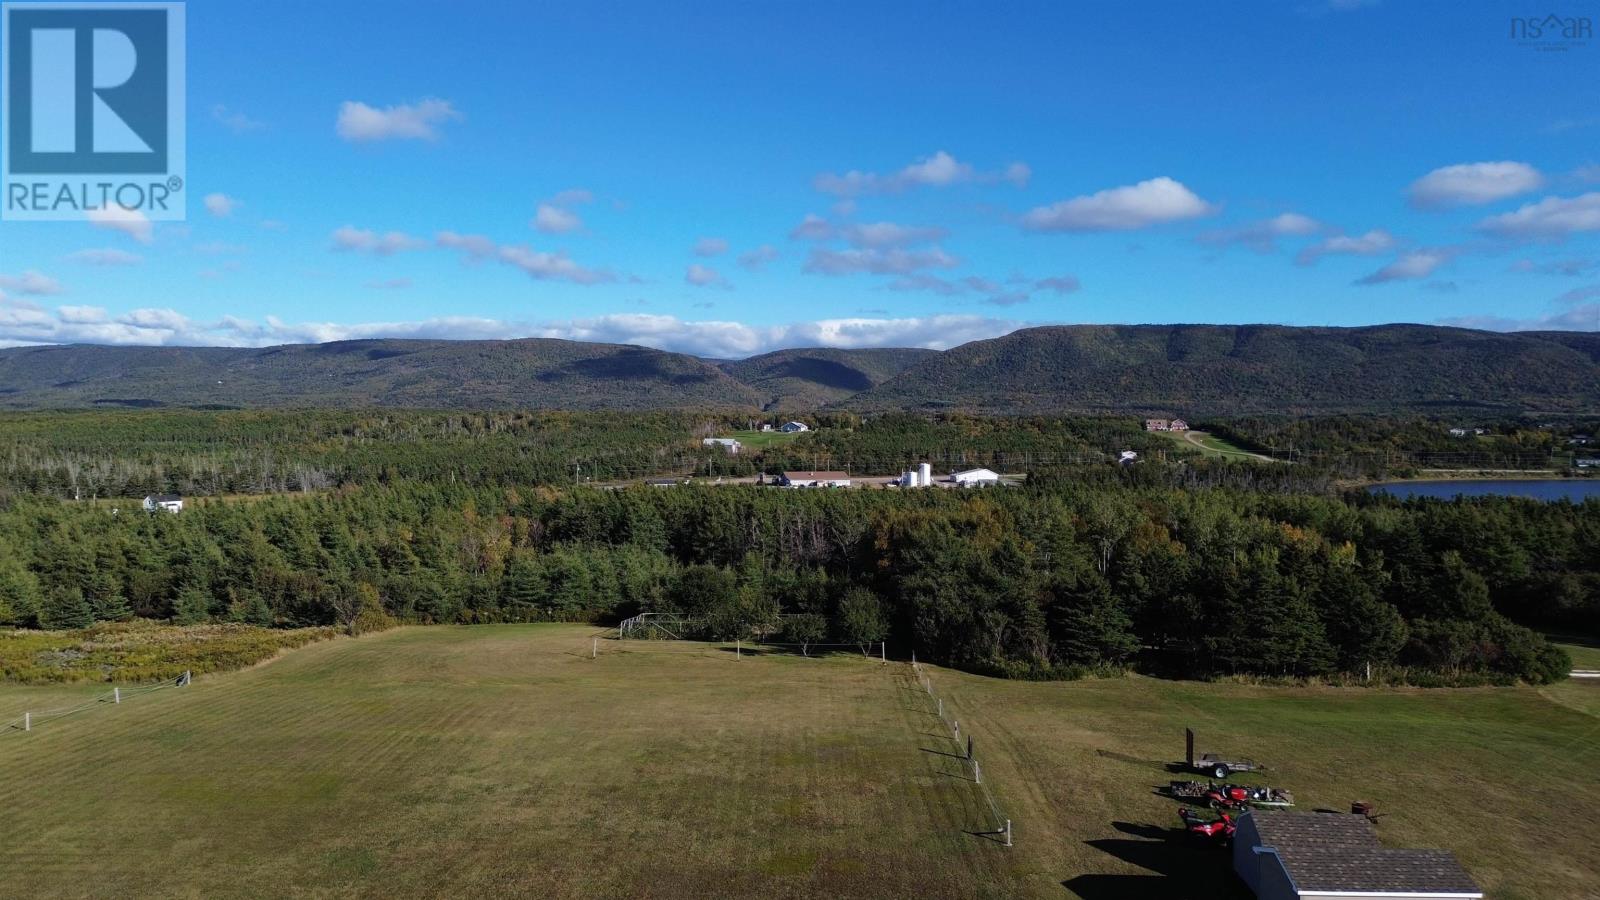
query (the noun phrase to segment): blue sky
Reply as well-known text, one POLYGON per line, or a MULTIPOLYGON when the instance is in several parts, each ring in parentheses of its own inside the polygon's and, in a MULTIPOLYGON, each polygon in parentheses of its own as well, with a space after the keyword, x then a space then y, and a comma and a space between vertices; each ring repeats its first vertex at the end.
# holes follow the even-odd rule
POLYGON ((188 222, 0 223, 0 343, 257 344, 376 336, 479 337, 549 336, 642 343, 715 356, 742 356, 782 346, 953 345, 1035 323, 1261 322, 1342 325, 1411 321, 1503 329, 1600 327, 1600 40, 1560 49, 1512 40, 1507 4, 1379 2, 1163 3, 221 3, 188 3, 188 222))

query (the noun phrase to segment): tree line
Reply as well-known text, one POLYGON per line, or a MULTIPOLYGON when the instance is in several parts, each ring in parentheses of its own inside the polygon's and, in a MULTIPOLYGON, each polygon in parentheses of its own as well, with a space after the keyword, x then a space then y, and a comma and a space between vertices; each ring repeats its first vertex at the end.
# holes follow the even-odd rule
POLYGON ((1024 488, 977 491, 797 491, 752 487, 596 488, 396 478, 297 498, 194 502, 182 514, 148 514, 13 493, 0 499, 0 623, 58 629, 133 617, 183 622, 238 621, 280 626, 355 624, 364 616, 420 623, 617 619, 644 611, 676 612, 694 619, 706 638, 783 633, 799 640, 888 641, 892 650, 975 670, 1018 677, 1058 677, 1093 668, 1130 666, 1183 676, 1392 677, 1413 681, 1552 680, 1570 668, 1564 654, 1528 626, 1600 633, 1600 505, 1493 499, 1446 502, 1298 490, 1294 484, 1256 485, 1262 466, 1204 461, 1040 474, 1024 488))

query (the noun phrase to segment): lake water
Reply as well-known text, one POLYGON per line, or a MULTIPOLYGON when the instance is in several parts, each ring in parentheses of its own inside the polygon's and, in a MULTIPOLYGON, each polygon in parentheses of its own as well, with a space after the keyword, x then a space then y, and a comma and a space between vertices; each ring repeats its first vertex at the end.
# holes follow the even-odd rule
POLYGON ((1587 498, 1600 498, 1600 479, 1547 479, 1543 480, 1478 480, 1398 482, 1373 485, 1367 489, 1375 493, 1387 493, 1400 498, 1423 497, 1450 499, 1460 496, 1472 497, 1485 496, 1516 496, 1548 501, 1566 499, 1578 503, 1587 498))

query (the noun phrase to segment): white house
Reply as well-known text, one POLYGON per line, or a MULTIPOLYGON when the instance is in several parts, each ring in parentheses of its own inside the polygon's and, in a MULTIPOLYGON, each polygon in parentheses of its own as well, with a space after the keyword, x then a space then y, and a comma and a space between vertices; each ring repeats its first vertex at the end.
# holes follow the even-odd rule
POLYGON ((172 513, 178 513, 184 508, 184 502, 181 496, 174 494, 161 494, 159 495, 150 495, 144 498, 142 506, 145 511, 150 512, 162 510, 172 513))
POLYGON ((809 431, 810 427, 804 423, 796 421, 790 421, 781 426, 779 430, 785 433, 796 433, 809 431))
POLYGON ((710 447, 721 447, 726 453, 736 455, 742 450, 742 444, 737 439, 729 438, 714 438, 703 438, 703 446, 710 447))
POLYGON ((785 471, 779 476, 776 483, 782 486, 793 488, 816 487, 850 487, 851 479, 847 472, 839 471, 785 471))
POLYGON ((1484 894, 1448 850, 1389 849, 1381 845, 1372 822, 1364 816, 1353 814, 1250 810, 1239 818, 1232 848, 1234 870, 1260 900, 1343 900, 1347 898, 1408 898, 1412 900, 1479 900, 1484 894))
POLYGON ((1119 464, 1125 466, 1131 465, 1137 461, 1138 457, 1138 452, 1131 450, 1124 450, 1120 452, 1118 460, 1119 464))
POLYGON ((973 487, 999 484, 1000 476, 991 470, 983 468, 953 473, 950 477, 951 481, 960 487, 973 487))
POLYGON ((1459 427, 1449 429, 1449 435, 1456 437, 1465 437, 1468 433, 1467 429, 1459 427))

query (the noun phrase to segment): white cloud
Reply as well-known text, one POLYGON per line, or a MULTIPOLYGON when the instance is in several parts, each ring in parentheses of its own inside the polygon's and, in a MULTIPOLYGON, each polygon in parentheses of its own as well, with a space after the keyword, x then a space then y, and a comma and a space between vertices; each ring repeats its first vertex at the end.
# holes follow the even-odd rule
POLYGON ((696 256, 705 257, 714 257, 727 252, 729 248, 729 243, 726 239, 713 237, 702 237, 695 244, 692 251, 696 256))
POLYGON ((542 203, 537 206, 536 214, 531 224, 537 230, 543 233, 567 233, 582 229, 582 220, 575 212, 548 203, 542 203))
POLYGON ((149 244, 153 239, 153 225, 142 211, 126 209, 120 206, 114 205, 107 208, 91 210, 87 213, 87 219, 95 227, 122 232, 140 243, 149 244))
POLYGON ((817 215, 808 213, 803 219, 789 234, 791 240, 832 240, 836 235, 836 229, 829 221, 817 215))
POLYGON ((1511 265, 1510 271, 1522 273, 1532 273, 1578 277, 1600 268, 1600 259, 1591 259, 1577 258, 1539 262, 1529 259, 1518 260, 1511 265))
POLYGON ((462 118, 449 101, 429 98, 414 104, 400 104, 379 109, 357 101, 345 101, 340 108, 335 129, 339 136, 349 142, 366 142, 396 139, 436 140, 438 136, 437 126, 449 121, 462 118))
POLYGON ((61 322, 68 324, 94 324, 103 322, 107 320, 107 312, 103 307, 65 305, 58 308, 57 314, 61 322))
POLYGON ((948 235, 945 229, 932 226, 911 226, 888 222, 875 222, 848 226, 842 230, 841 236, 853 246, 865 248, 877 248, 900 247, 921 243, 937 242, 948 235))
POLYGON ((1514 211, 1485 219, 1477 226, 1480 231, 1502 237, 1525 239, 1544 238, 1561 238, 1575 233, 1600 231, 1600 192, 1592 192, 1571 198, 1549 197, 1537 202, 1525 205, 1514 211))
POLYGON ((1417 279, 1429 277, 1440 267, 1452 259, 1456 252, 1446 248, 1417 249, 1403 254, 1390 264, 1356 281, 1357 285, 1374 285, 1395 281, 1417 279))
POLYGON ((1028 230, 1048 232, 1124 231, 1212 215, 1217 210, 1177 180, 1162 176, 1133 185, 1114 188, 1036 208, 1023 215, 1022 226, 1028 230))
POLYGON ((1039 290, 1047 290, 1062 295, 1078 291, 1082 287, 1078 277, 1068 275, 1043 278, 1035 281, 1032 286, 1039 290))
POLYGON ((229 217, 240 204, 236 199, 222 193, 212 193, 205 196, 203 202, 207 210, 214 216, 221 218, 229 217))
POLYGON ((563 253, 553 253, 538 251, 524 245, 500 247, 496 256, 500 261, 519 269, 536 280, 566 280, 577 284, 590 285, 618 280, 614 274, 604 270, 590 269, 582 266, 563 253))
POLYGON ((825 173, 816 176, 813 183, 816 190, 841 197, 852 197, 866 194, 895 193, 918 187, 943 187, 963 183, 990 183, 1005 181, 1020 187, 1026 185, 1032 173, 1026 164, 1015 161, 999 172, 979 172, 970 163, 961 162, 942 149, 929 157, 916 161, 894 173, 883 174, 853 170, 841 174, 825 173))
POLYGON ((534 219, 530 222, 531 226, 542 233, 568 233, 580 230, 583 226, 582 219, 571 207, 592 202, 593 196, 588 190, 574 188, 562 191, 538 205, 534 219))
POLYGON ((111 248, 95 248, 77 251, 67 255, 66 260, 84 265, 103 266, 130 266, 140 264, 144 259, 140 256, 123 250, 111 248))
POLYGON ((688 266, 685 276, 685 282, 691 285, 699 287, 720 287, 727 288, 731 286, 721 274, 711 267, 696 263, 688 266))
POLYGON ((1358 236, 1342 235, 1333 235, 1315 244, 1306 247, 1297 254, 1296 261, 1298 265, 1310 265, 1316 263, 1320 258, 1330 255, 1347 255, 1370 256, 1384 253, 1392 249, 1396 243, 1394 237, 1383 229, 1374 229, 1358 236))
POLYGON ((358 229, 352 226, 343 226, 332 233, 332 248, 337 251, 363 252, 381 256, 387 256, 400 252, 420 249, 427 245, 424 240, 396 231, 380 234, 370 229, 358 229))
POLYGON ((1600 303, 1587 303, 1544 316, 1520 319, 1496 315, 1472 315, 1452 317, 1438 320, 1438 324, 1492 331, 1574 331, 1591 332, 1600 331, 1600 303))
POLYGON ((55 279, 34 270, 29 270, 17 276, 0 274, 0 289, 26 295, 40 296, 58 294, 63 291, 61 284, 55 279))
POLYGON ((836 250, 814 247, 803 269, 813 274, 838 275, 860 273, 901 275, 927 269, 947 269, 956 267, 960 261, 937 247, 925 250, 885 249, 856 249, 836 250))
POLYGON ((763 245, 739 255, 738 264, 745 269, 756 271, 763 269, 766 265, 779 257, 779 252, 772 245, 763 245))
POLYGON ((1453 165, 1436 169, 1414 182, 1408 190, 1411 205, 1425 209, 1438 209, 1470 205, 1481 205, 1536 190, 1544 183, 1545 179, 1537 169, 1525 163, 1509 161, 1497 161, 1453 165))
POLYGON ((237 134, 241 134, 264 129, 266 124, 254 119, 241 112, 230 110, 226 105, 217 104, 212 107, 212 118, 217 122, 237 134))
POLYGON ((618 275, 607 270, 587 268, 577 263, 565 254, 538 251, 525 245, 500 245, 486 236, 456 233, 451 230, 436 233, 435 242, 438 246, 460 252, 466 261, 476 263, 491 259, 520 270, 531 277, 540 280, 564 280, 577 284, 588 285, 618 281, 618 275))
POLYGON ((1231 229, 1221 229, 1205 233, 1199 237, 1202 242, 1220 245, 1239 244, 1261 253, 1275 252, 1279 238, 1310 236, 1322 230, 1323 226, 1316 220, 1298 213, 1286 212, 1268 219, 1231 229))
POLYGON ((435 241, 439 246, 460 251, 471 262, 477 262, 496 256, 499 248, 495 241, 485 236, 460 234, 450 231, 441 231, 436 234, 435 241))
POLYGON ((995 337, 1024 326, 1022 322, 969 315, 942 315, 902 318, 839 318, 774 325, 752 325, 731 321, 686 321, 670 315, 618 314, 578 319, 527 323, 477 317, 441 317, 428 320, 349 323, 315 322, 289 323, 270 315, 260 323, 229 315, 211 323, 198 323, 170 309, 140 309, 111 319, 95 307, 69 307, 54 314, 26 303, 0 300, 0 343, 21 344, 84 342, 127 345, 252 346, 378 338, 494 339, 537 337, 640 345, 710 357, 740 357, 789 347, 835 347, 848 348, 910 346, 943 349, 970 341, 995 337))

